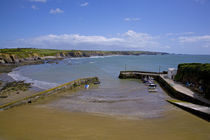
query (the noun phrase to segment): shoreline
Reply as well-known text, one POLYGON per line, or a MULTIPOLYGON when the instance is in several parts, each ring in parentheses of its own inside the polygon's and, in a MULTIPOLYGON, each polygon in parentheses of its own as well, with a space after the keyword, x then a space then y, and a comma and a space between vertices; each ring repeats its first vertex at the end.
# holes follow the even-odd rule
MULTIPOLYGON (((40 92, 44 90, 45 89, 42 89, 38 87, 32 85, 27 89, 25 90, 27 91, 20 90, 14 91, 16 90, 12 91, 5 92, 6 96, 0 94, 0 105, 2 105, 13 101, 16 100, 29 96, 30 96, 38 92, 40 92)), ((9 73, 13 71, 13 70, 22 66, 25 66, 23 65, 14 65, 8 64, 10 65, 4 65, 4 67, 3 68, 1 64, 0 67, 1 65, 0 70, 0 92, 1 94, 1 89, 5 87, 8 83, 11 83, 21 81, 19 80, 17 81, 7 74, 9 73)), ((30 65, 33 65, 31 62, 30 65)), ((28 63, 27 65, 29 65, 28 63)), ((25 85, 25 82, 24 83, 25 85)))
POLYGON ((32 63, 32 64, 37 63, 42 63, 46 60, 55 60, 69 58, 89 57, 98 56, 120 55, 165 55, 169 53, 159 52, 139 51, 105 51, 77 50, 59 50, 43 49, 23 48, 17 48, 15 49, 0 49, 0 65, 5 64, 13 64, 11 65, 21 64, 26 65, 32 63))
MULTIPOLYGON (((90 84, 96 84, 100 83, 98 77, 90 77, 88 78, 82 78, 63 84, 60 85, 43 91, 37 93, 36 91, 35 93, 29 92, 33 95, 23 95, 25 97, 20 96, 20 97, 16 99, 12 98, 12 100, 10 101, 6 100, 1 106, 0 104, 0 110, 4 110, 20 105, 35 102, 39 99, 45 97, 45 96, 49 96, 53 94, 59 93, 67 90, 71 90, 81 86, 83 85, 90 84)), ((21 93, 23 94, 23 92, 21 93)), ((18 94, 20 94, 19 92, 18 94)))

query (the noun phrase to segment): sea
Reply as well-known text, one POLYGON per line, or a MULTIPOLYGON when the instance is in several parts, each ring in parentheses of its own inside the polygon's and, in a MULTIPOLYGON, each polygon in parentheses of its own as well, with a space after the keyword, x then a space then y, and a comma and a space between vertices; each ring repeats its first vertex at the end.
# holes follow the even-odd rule
POLYGON ((131 118, 148 118, 161 117, 166 112, 170 110, 171 108, 165 100, 170 97, 158 86, 158 93, 149 93, 146 86, 139 80, 122 80, 118 78, 120 71, 127 70, 158 72, 161 71, 166 71, 170 68, 177 68, 178 64, 183 63, 210 63, 210 56, 206 55, 141 55, 137 56, 131 55, 125 56, 118 56, 99 56, 76 58, 68 58, 52 64, 47 63, 38 65, 31 65, 19 67, 7 74, 16 80, 25 80, 25 82, 33 83, 33 86, 43 89, 48 89, 79 78, 91 77, 96 76, 100 79, 101 83, 99 86, 90 88, 87 90, 81 90, 76 93, 78 94, 67 94, 63 97, 56 100, 48 104, 50 107, 62 109, 72 112, 81 112, 96 113, 114 116, 121 116, 131 118))

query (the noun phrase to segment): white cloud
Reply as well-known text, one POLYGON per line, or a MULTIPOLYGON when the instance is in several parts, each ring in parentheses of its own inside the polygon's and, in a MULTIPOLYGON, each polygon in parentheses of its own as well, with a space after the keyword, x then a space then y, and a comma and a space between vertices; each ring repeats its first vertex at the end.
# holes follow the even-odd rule
POLYGON ((131 49, 136 50, 134 49, 145 50, 149 50, 152 48, 157 48, 155 47, 159 45, 159 43, 155 41, 155 37, 145 33, 137 33, 131 30, 130 30, 125 33, 118 35, 115 37, 95 36, 87 36, 76 34, 65 34, 59 35, 51 34, 32 38, 16 40, 14 44, 13 45, 25 47, 33 47, 50 48, 71 49, 91 49, 112 50, 118 50, 131 49))
POLYGON ((31 8, 35 10, 36 10, 40 9, 35 5, 32 5, 31 8))
POLYGON ((89 3, 87 2, 82 3, 80 6, 83 7, 88 6, 89 3))
POLYGON ((178 41, 182 43, 188 43, 197 42, 201 41, 210 42, 210 35, 205 35, 201 36, 184 36, 178 37, 178 41))
POLYGON ((177 37, 176 41, 181 45, 185 47, 186 48, 190 49, 194 49, 195 52, 193 53, 197 53, 202 52, 204 54, 209 54, 210 52, 210 35, 201 35, 199 36, 183 36, 177 37))
POLYGON ((128 22, 129 21, 139 21, 141 19, 137 18, 130 18, 128 17, 123 20, 128 22))
POLYGON ((48 1, 46 0, 30 0, 28 1, 35 2, 39 2, 46 3, 48 1))
POLYGON ((195 33, 193 32, 181 32, 179 33, 167 33, 164 35, 169 36, 174 36, 187 35, 191 35, 195 33))
POLYGON ((167 45, 163 47, 166 49, 170 49, 172 47, 168 45, 167 45))
POLYGON ((48 12, 51 14, 63 13, 64 11, 59 8, 55 8, 57 9, 52 9, 48 12))
POLYGON ((98 35, 91 35, 69 34, 61 34, 59 35, 55 34, 51 34, 39 36, 31 38, 25 38, 7 42, 2 45, 4 48, 24 47, 41 48, 61 49, 94 50, 138 50, 153 51, 157 51, 177 53, 204 54, 209 54, 210 50, 210 35, 206 35, 194 36, 190 35, 182 36, 173 36, 175 40, 170 40, 171 38, 164 35, 159 35, 157 36, 146 33, 136 32, 132 30, 128 30, 127 32, 114 35, 111 37, 102 36, 98 35))

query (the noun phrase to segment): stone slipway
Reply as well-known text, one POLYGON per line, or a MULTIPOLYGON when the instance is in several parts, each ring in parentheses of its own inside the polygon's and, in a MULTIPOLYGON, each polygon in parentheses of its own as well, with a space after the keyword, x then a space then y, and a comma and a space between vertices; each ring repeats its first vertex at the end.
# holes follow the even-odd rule
POLYGON ((185 102, 177 100, 167 100, 168 102, 181 108, 186 109, 184 110, 189 110, 191 112, 200 116, 204 116, 202 117, 209 121, 210 119, 210 107, 204 106, 199 105, 190 103, 189 102, 185 102))
POLYGON ((181 84, 174 81, 165 77, 167 76, 162 74, 159 77, 159 81, 164 80, 166 84, 170 85, 170 89, 171 87, 173 91, 174 89, 175 93, 173 94, 179 94, 179 95, 183 94, 184 96, 182 97, 186 99, 186 101, 190 101, 190 98, 194 100, 191 100, 191 101, 202 105, 209 106, 210 106, 210 100, 209 100, 205 98, 199 94, 195 92, 194 92, 188 88, 181 84), (188 100, 187 98, 188 96, 188 100), (196 101, 197 99, 197 103, 196 101))

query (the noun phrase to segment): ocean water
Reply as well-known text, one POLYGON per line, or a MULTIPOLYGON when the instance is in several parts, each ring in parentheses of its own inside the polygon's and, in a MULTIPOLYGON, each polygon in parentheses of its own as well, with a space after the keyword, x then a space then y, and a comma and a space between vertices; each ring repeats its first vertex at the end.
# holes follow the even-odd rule
POLYGON ((158 92, 154 93, 149 93, 146 86, 139 80, 124 80, 118 79, 119 72, 122 70, 131 70, 152 71, 156 72, 166 70, 171 67, 177 67, 179 63, 210 63, 210 56, 201 55, 141 55, 139 56, 101 56, 86 58, 78 58, 66 59, 59 62, 59 64, 49 64, 33 65, 20 67, 8 74, 16 80, 24 80, 33 83, 33 85, 43 89, 47 89, 63 83, 71 81, 80 78, 95 76, 99 77, 101 84, 97 87, 92 87, 87 90, 83 90, 79 91, 75 94, 68 94, 47 104, 48 107, 51 107, 66 110, 72 112, 81 112, 96 113, 115 116, 121 116, 133 118, 147 118, 162 117, 168 111, 172 109, 170 105, 164 100, 170 97, 158 86, 158 92))
POLYGON ((20 67, 16 69, 8 74, 10 76, 16 80, 25 80, 26 82, 30 82, 34 84, 34 86, 44 89, 50 88, 60 84, 74 80, 80 78, 93 76, 97 76, 109 86, 113 86, 107 81, 117 82, 119 81, 118 77, 120 70, 132 70, 151 71, 156 72, 166 70, 171 67, 177 68, 179 63, 210 63, 210 55, 141 55, 139 56, 98 56, 87 58, 79 58, 65 59, 59 62, 59 64, 50 64, 32 65, 20 67))

